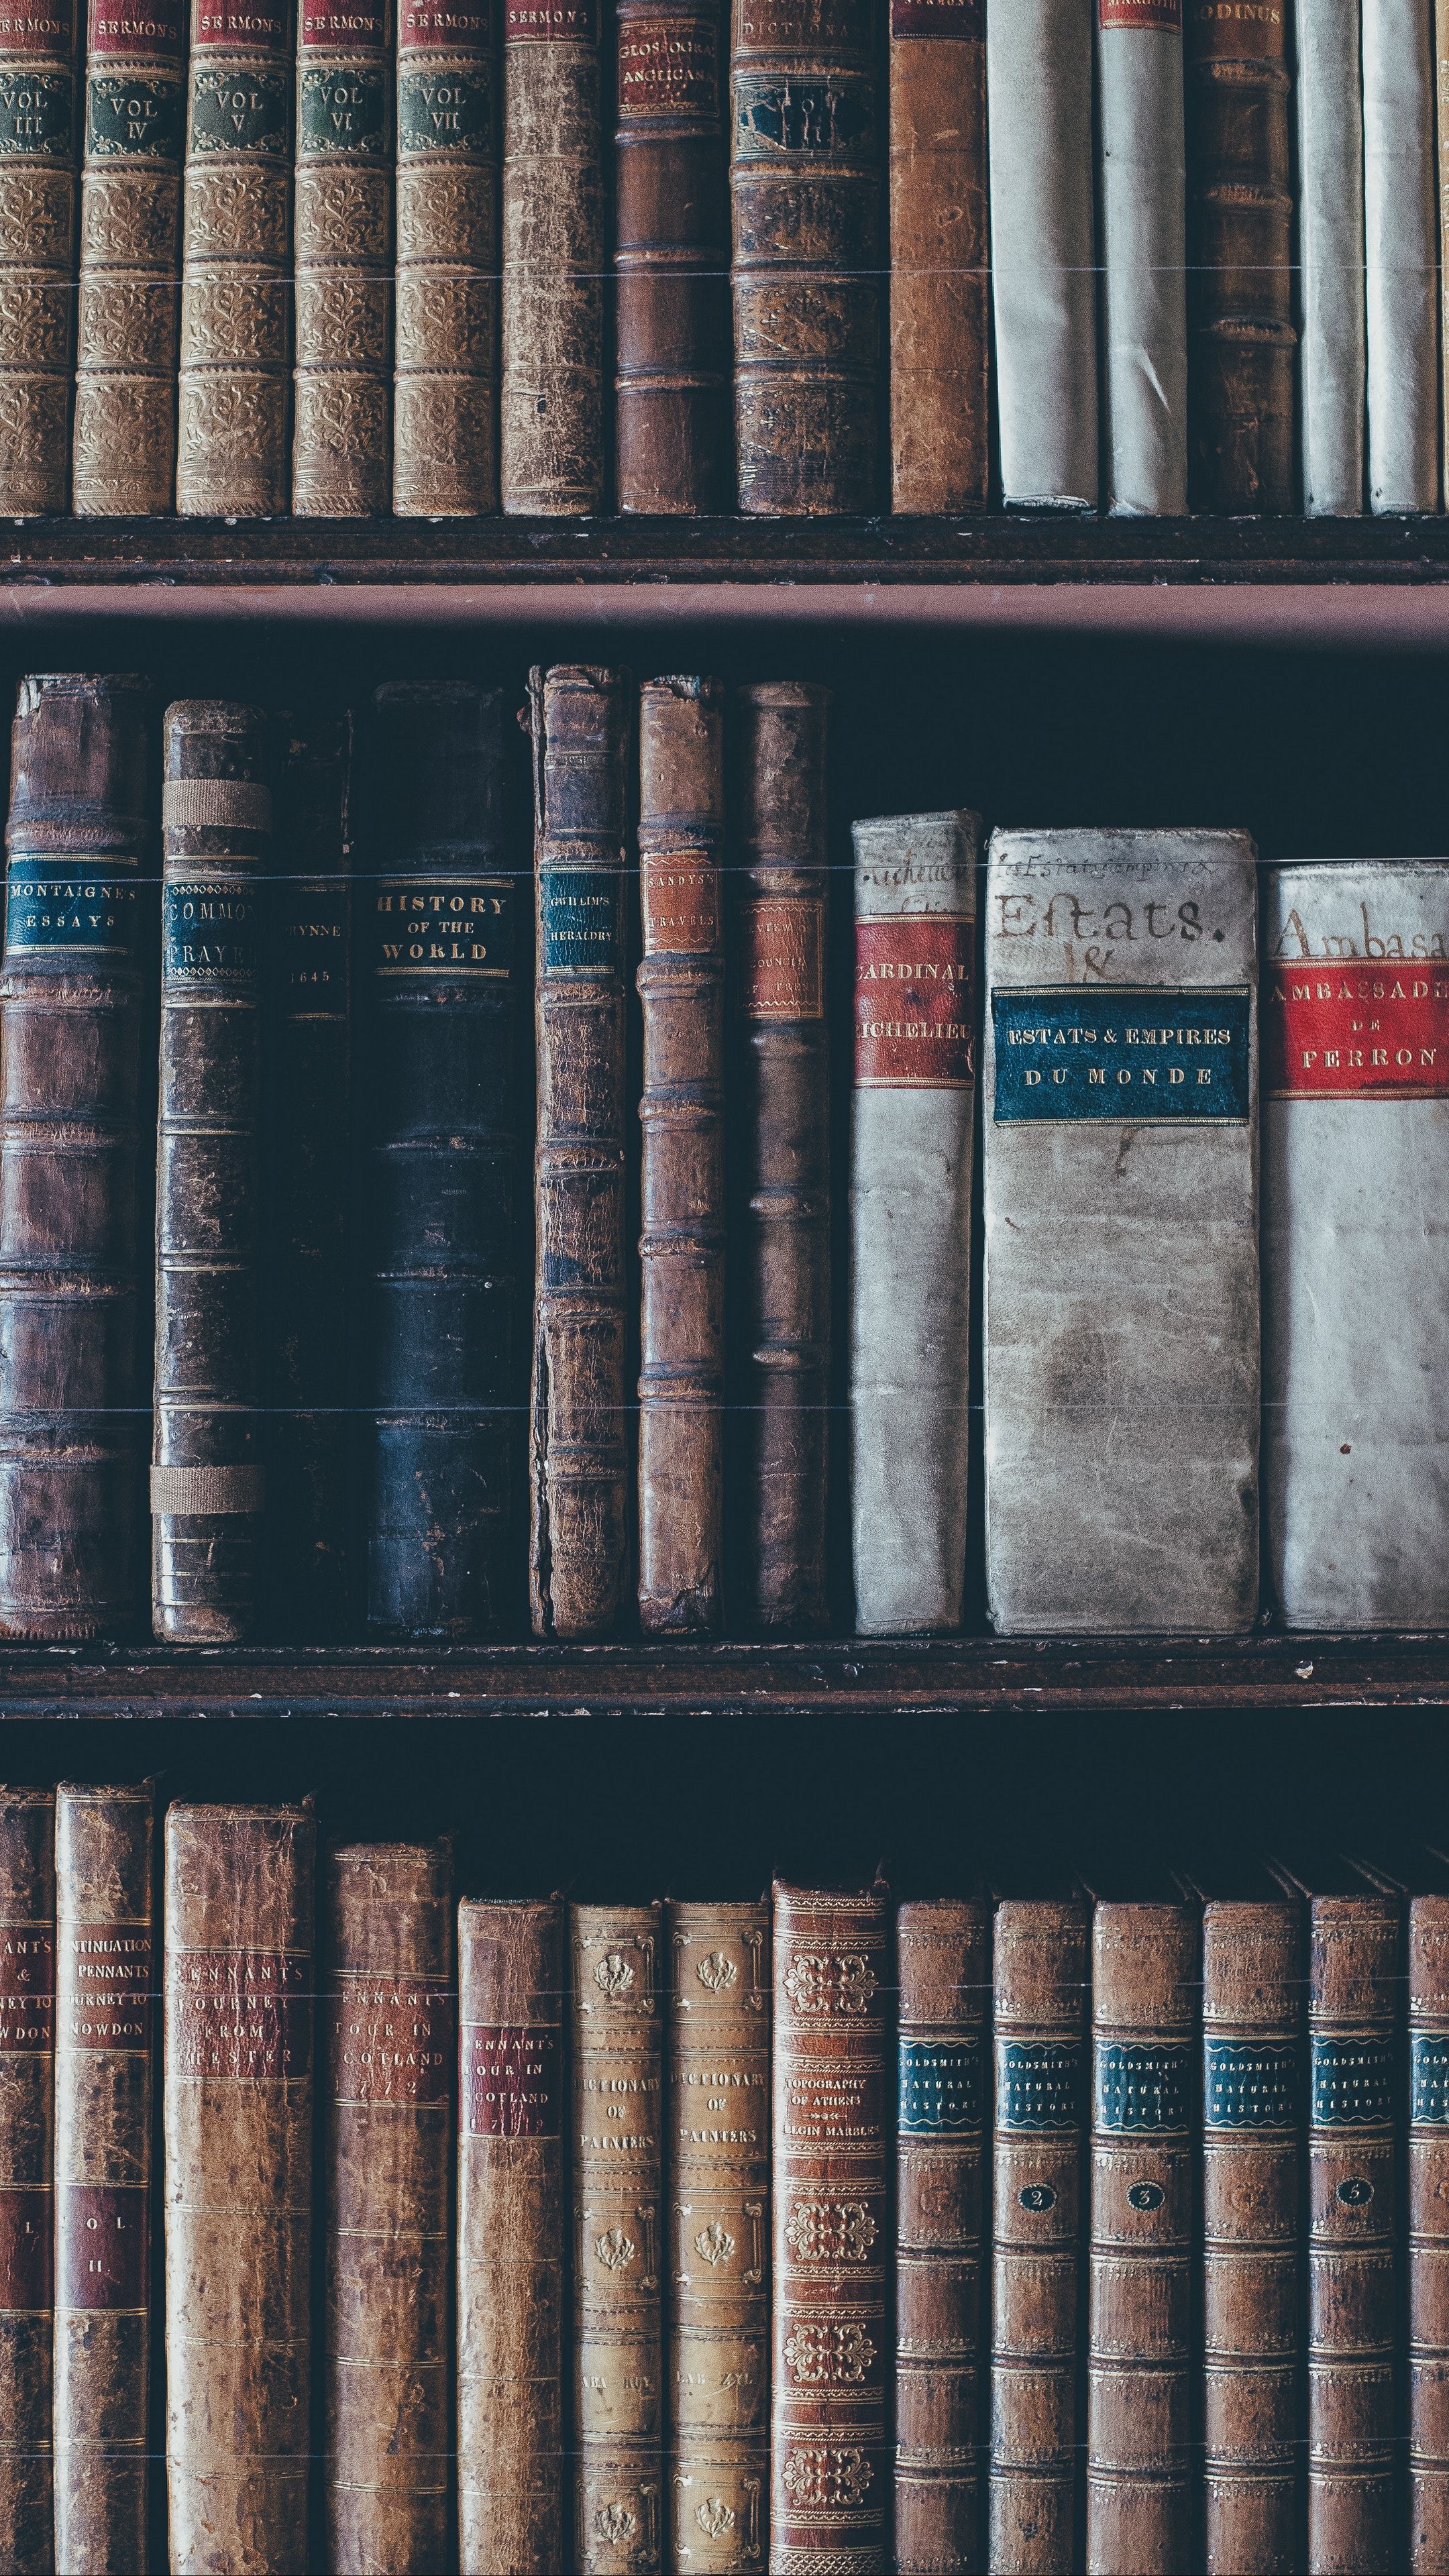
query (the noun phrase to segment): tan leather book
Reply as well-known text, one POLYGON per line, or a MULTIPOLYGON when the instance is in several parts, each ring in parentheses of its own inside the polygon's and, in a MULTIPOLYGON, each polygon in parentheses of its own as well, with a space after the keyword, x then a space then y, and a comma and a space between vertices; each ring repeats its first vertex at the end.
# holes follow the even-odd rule
POLYGON ((1409 2563, 1414 2576, 1435 2576, 1449 2564, 1449 1892, 1413 1897, 1408 1912, 1409 2125, 1407 2186, 1409 2471, 1409 2563))
POLYGON ((90 12, 81 193, 72 503, 77 515, 157 515, 173 507, 176 445, 181 185, 185 122, 186 11, 183 0, 158 0, 143 11, 97 7, 90 12))
POLYGON ((641 1314, 639 1402, 639 1612, 645 1633, 717 1631, 721 1620, 724 1321, 724 953, 720 869, 724 817, 724 688, 711 678, 668 677, 641 686, 639 843, 643 957, 636 974, 643 1015, 641 1314))
POLYGON ((772 2465, 770 2568, 773 2576, 884 2576, 891 2563, 891 2487, 886 2418, 891 2301, 893 2119, 888 2094, 887 2048, 895 1970, 892 1903, 881 1883, 855 1894, 803 1890, 776 1880, 774 1894, 772 2465))
POLYGON ((147 2576, 151 2327, 152 2087, 157 2038, 153 1783, 133 1787, 90 1788, 61 1783, 56 1792, 55 1830, 57 1998, 55 2076, 56 2305, 54 2343, 55 2559, 67 2576, 147 2576))
POLYGON ((214 2576, 218 2565, 283 2576, 306 2566, 311 2331, 313 1944, 315 1830, 311 1807, 171 1806, 165 1824, 165 2037, 163 2067, 168 2502, 171 2576, 214 2576))
POLYGON ((565 1972, 564 1906, 557 1897, 538 1902, 464 1902, 459 1911, 460 2099, 457 2224, 457 2383, 460 2576, 551 2576, 564 2564, 566 2469, 563 2422, 563 2350, 567 2231, 563 2159, 565 1972))
POLYGON ((1295 507, 1296 465, 1293 198, 1290 146, 1290 12, 1288 6, 1227 7, 1191 0, 1183 12, 1187 122, 1189 378, 1189 485, 1194 509, 1232 514, 1289 512, 1295 507))
POLYGON ((578 2576, 644 2576, 660 2567, 663 2542, 663 2370, 662 2045, 661 1908, 656 1904, 639 1907, 572 1905, 574 2149, 573 2202, 575 2509, 574 2552, 578 2576))
POLYGON ((598 0, 503 0, 505 122, 502 195, 502 338, 501 497, 505 514, 586 516, 604 507, 604 274, 606 260, 598 0))
POLYGON ((7 9, 0 27, 0 414, 0 517, 21 517, 64 511, 69 490, 69 446, 76 195, 79 0, 49 0, 47 7, 7 9))
POLYGON ((666 2561, 687 2576, 751 2576, 763 2569, 768 2510, 769 2448, 770 1925, 768 1903, 670 1903, 667 1920, 670 1943, 667 2169, 670 2290, 667 2349, 668 2424, 666 2561))
POLYGON ((327 2190, 324 2514, 331 2576, 444 2576, 450 2558, 450 2407, 452 2344, 449 2289, 456 2023, 450 1845, 351 1845, 333 1852, 328 1869, 327 2091, 323 2153, 327 2190))
POLYGON ((55 1995, 54 1797, 50 1790, 0 1789, 0 2531, 6 2576, 51 2576, 52 2542, 53 2070, 55 1995))
POLYGON ((618 506, 623 511, 676 514, 724 510, 732 498, 729 353, 729 269, 720 0, 620 0, 617 33, 617 124, 615 137, 616 455, 618 506))
POLYGON ((396 198, 397 264, 392 508, 399 516, 475 515, 498 508, 498 183, 497 28, 493 0, 459 0, 441 10, 433 0, 400 0, 398 27, 396 198))
POLYGON ((987 2016, 990 1993, 990 1931, 984 1903, 949 1898, 902 1904, 897 1922, 898 2004, 898 2091, 895 2424, 895 2566, 900 2576, 964 2576, 979 2567, 983 2173, 987 2016))
POLYGON ((193 0, 184 199, 176 507, 181 515, 266 517, 287 509, 292 328, 292 179, 293 93, 292 0, 193 0))
POLYGON ((982 0, 889 0, 889 154, 891 499, 896 513, 957 513, 984 508, 987 499, 989 276, 987 197, 985 11, 982 0))
POLYGON ((299 0, 294 218, 295 300, 295 398, 292 497, 293 514, 341 518, 376 515, 388 508, 391 486, 393 237, 393 52, 391 0, 299 0))

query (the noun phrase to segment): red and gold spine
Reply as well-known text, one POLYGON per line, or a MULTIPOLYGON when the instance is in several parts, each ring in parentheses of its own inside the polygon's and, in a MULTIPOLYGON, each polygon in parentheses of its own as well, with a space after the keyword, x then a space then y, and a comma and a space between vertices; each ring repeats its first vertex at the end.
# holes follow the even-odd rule
POLYGON ((49 1791, 0 1789, 0 2563, 7 2576, 49 2576, 52 2562, 53 2096, 55 1988, 54 1796, 49 1791))

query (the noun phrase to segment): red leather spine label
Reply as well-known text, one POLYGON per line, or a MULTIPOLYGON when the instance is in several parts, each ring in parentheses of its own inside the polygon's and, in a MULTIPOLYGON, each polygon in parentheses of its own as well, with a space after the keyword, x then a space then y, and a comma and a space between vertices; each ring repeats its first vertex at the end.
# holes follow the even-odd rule
POLYGON ((745 1014, 755 1020, 807 1021, 823 1017, 823 907, 815 898, 765 897, 745 906, 742 923, 742 995, 745 1014))
POLYGON ((7 56, 28 58, 51 56, 65 60, 72 54, 74 40, 73 0, 59 0, 59 6, 39 0, 37 5, 0 7, 0 58, 7 56))
POLYGON ((858 1087, 968 1087, 974 1079, 974 923, 962 918, 937 914, 891 916, 856 923, 855 1081, 858 1087))
POLYGON ((696 850, 677 853, 651 854, 641 861, 644 954, 714 954, 720 947, 719 869, 696 850))
POLYGON ((0 2188, 0 2311, 48 2311, 52 2305, 53 2292, 52 2233, 53 2207, 51 2191, 40 2187, 0 2188))
POLYGON ((1099 0, 1099 22, 1102 29, 1127 28, 1180 32, 1182 27, 1181 0, 1099 0))
POLYGON ((336 2072, 335 2098, 343 2103, 370 2101, 412 2105, 441 2103, 450 2099, 455 2063, 455 2000, 451 1992, 405 1980, 388 1980, 350 1973, 340 1976, 333 2004, 332 2064, 336 2072))
POLYGON ((48 1930, 10 1927, 0 1931, 0 2052, 53 2049, 54 2041, 55 1956, 53 1938, 48 1930))
POLYGON ((1355 961, 1271 965, 1263 998, 1266 1087, 1270 1096, 1433 1098, 1449 1096, 1449 967, 1418 962, 1383 963, 1355 961))
POLYGON ((256 0, 205 0, 196 13, 193 51, 219 48, 234 52, 288 55, 291 50, 291 33, 288 9, 256 5, 256 0))
POLYGON ((310 2062, 310 1963, 282 1953, 239 1951, 182 1953, 172 1958, 171 1969, 176 2005, 175 2039, 179 2072, 190 2077, 211 2075, 249 2081, 305 2076, 310 2062))
POLYGON ((56 2304, 62 2310, 145 2309, 148 2295, 149 2231, 146 2189, 61 2183, 57 2188, 55 2217, 57 2265, 56 2304))
POLYGON ((383 8, 358 5, 358 0, 302 0, 302 42, 305 47, 328 47, 376 49, 386 42, 386 20, 383 8))
POLYGON ((398 42, 400 50, 446 51, 450 54, 478 53, 485 56, 491 49, 491 24, 489 7, 485 5, 468 6, 466 0, 402 0, 398 21, 398 42))
POLYGON ((73 2007, 66 2037, 72 2045, 85 2049, 148 2050, 151 2042, 153 1986, 153 1940, 149 1929, 132 1925, 89 1925, 72 1936, 69 1961, 73 2007))
POLYGON ((460 2064, 461 2122, 463 2134, 514 2137, 556 2137, 561 2134, 562 2112, 558 2029, 534 2026, 496 2027, 469 2025, 463 2028, 460 2064))
POLYGON ((597 0, 505 0, 504 33, 506 42, 535 41, 571 41, 591 44, 597 41, 597 0))
POLYGON ((631 21, 620 29, 618 43, 618 103, 620 116, 690 114, 714 117, 719 105, 719 39, 716 25, 683 14, 662 16, 644 21, 631 21))
POLYGON ((938 36, 959 39, 983 39, 985 33, 983 0, 891 0, 890 33, 893 38, 938 36))
POLYGON ((141 58, 150 61, 168 57, 180 61, 184 53, 185 31, 179 0, 159 6, 101 6, 90 17, 88 32, 89 49, 93 56, 141 58))

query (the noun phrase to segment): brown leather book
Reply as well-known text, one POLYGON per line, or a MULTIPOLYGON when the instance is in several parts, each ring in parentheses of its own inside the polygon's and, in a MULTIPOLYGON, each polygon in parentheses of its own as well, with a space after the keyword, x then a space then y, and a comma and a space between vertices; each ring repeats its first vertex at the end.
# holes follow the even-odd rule
POLYGON ((738 1310, 731 1480, 740 1527, 732 1542, 732 1584, 745 1625, 806 1632, 825 1622, 830 1312, 829 1054, 824 992, 827 899, 826 690, 809 683, 766 682, 739 689, 734 708, 735 949, 740 1031, 732 1198, 738 1310))
POLYGON ((297 147, 294 210, 295 312, 295 405, 292 492, 293 514, 336 518, 377 515, 389 507, 391 478, 393 239, 393 50, 390 0, 298 0, 297 147))
POLYGON ((989 268, 987 202, 985 21, 983 0, 889 0, 889 151, 891 499, 896 513, 957 513, 985 507, 988 482, 988 396, 989 268))
POLYGON ((620 1608, 627 1548, 624 1285, 625 955, 623 865, 631 686, 626 672, 562 665, 529 676, 535 811, 537 1112, 535 1154, 537 1239, 530 1442, 532 1624, 536 1635, 575 1638, 605 1634, 620 1608))
POLYGON ((137 1235, 144 875, 154 869, 153 698, 144 679, 64 674, 22 680, 12 738, 5 951, 0 976, 0 1336, 6 1356, 0 1411, 0 1635, 58 1642, 126 1628, 137 1610, 137 1541, 142 1520, 137 1235))
POLYGON ((149 2416, 153 2066, 155 2058, 154 1793, 149 1781, 137 1787, 57 1787, 55 1817, 57 2000, 55 2067, 56 2305, 54 2347, 55 2559, 67 2576, 148 2576, 149 2416))
POLYGON ((898 2092, 895 2425, 895 2567, 899 2576, 968 2576, 982 2564, 978 2539, 984 2114, 990 1943, 986 1908, 976 1901, 942 1899, 903 1904, 897 1920, 898 2004, 898 2092))
POLYGON ((400 516, 474 515, 498 508, 498 173, 497 30, 493 0, 459 0, 440 10, 433 0, 400 0, 398 31, 396 210, 397 233, 393 509, 400 516))
POLYGON ((668 1909, 671 1960, 668 2071, 668 2221, 671 2281, 666 2380, 669 2392, 668 2517, 665 2562, 692 2576, 753 2576, 764 2567, 769 2471, 770 1924, 767 1903, 674 1903, 668 1909))
POLYGON ((79 0, 49 0, 49 6, 6 10, 0 29, 0 399, 0 516, 9 518, 64 511, 68 494, 77 140, 79 0))
POLYGON ((193 0, 184 201, 176 506, 181 515, 266 517, 287 509, 292 328, 293 53, 291 0, 193 0))
POLYGON ((55 1993, 54 1796, 49 1790, 0 1789, 0 2527, 6 2576, 51 2576, 52 2554, 53 2070, 55 1993))
POLYGON ((315 1828, 310 1807, 171 1806, 165 1824, 164 2113, 168 2514, 172 2576, 215 2576, 218 2566, 280 2576, 307 2566, 311 2306, 313 1951, 315 1828))
POLYGON ((501 498, 507 515, 590 515, 604 503, 604 290, 605 248, 599 0, 503 0, 505 120, 502 191, 502 337, 501 498))
POLYGON ((1088 1981, 1088 1916, 1080 1898, 1009 1899, 996 1907, 993 1944, 994 2052, 992 2371, 988 2566, 1000 2576, 1070 2576, 1079 2563, 1075 2545, 1078 2319, 1082 2267, 1081 2226, 1084 2195, 1085 2024, 1088 1981))
POLYGON ((662 2049, 661 1908, 656 1904, 639 1907, 572 1905, 574 2148, 573 2201, 575 2512, 574 2551, 578 2576, 641 2576, 660 2567, 663 2542, 663 2364, 662 2049))
POLYGON ((642 1316, 639 1436, 639 1609, 644 1632, 714 1631, 720 1626, 724 1343, 724 956, 719 864, 724 821, 724 690, 715 680, 669 677, 641 687, 639 855, 644 955, 636 975, 643 1016, 641 1311, 642 1316))
POLYGON ((460 2576, 553 2576, 565 2563, 563 2352, 567 2228, 563 2164, 565 1952, 562 1899, 537 1902, 465 1902, 459 1909, 460 2098, 457 2230, 457 2377, 460 2576))
POLYGON ((881 309, 880 146, 876 97, 876 20, 867 0, 734 0, 731 62, 734 352, 738 507, 748 513, 803 515, 870 510, 876 502, 881 309))
POLYGON ((1256 7, 1224 7, 1219 0, 1188 0, 1184 15, 1189 237, 1189 471, 1193 508, 1230 514, 1291 512, 1295 505, 1295 328, 1293 318, 1293 202, 1290 153, 1289 8, 1280 0, 1256 7))
POLYGON ((271 861, 273 819, 270 722, 260 709, 217 701, 180 701, 168 708, 164 729, 162 990, 156 1234, 156 1324, 151 1488, 153 1625, 159 1638, 179 1643, 229 1643, 249 1636, 256 1617, 264 1474, 260 1459, 259 1217, 263 966, 259 883, 271 861))
POLYGON ((1181 2576, 1188 2565, 1191 2517, 1189 2443, 1193 2121, 1200 1934, 1197 1909, 1177 1903, 1098 1902, 1093 1916, 1093 2105, 1086 2515, 1087 2576, 1181 2576))
POLYGON ((1449 2565, 1449 1893, 1414 1897, 1408 1911, 1408 1991, 1410 2100, 1408 2162, 1409 2563, 1414 2576, 1435 2576, 1449 2565))
POLYGON ((617 17, 616 244, 616 471, 619 509, 651 513, 714 512, 729 507, 731 481, 729 271, 720 0, 620 0, 617 17))
POLYGON ((327 2191, 324 2510, 328 2566, 335 2576, 443 2576, 449 2564, 451 2324, 449 2290, 456 2026, 450 1845, 350 1845, 332 1854, 328 1875, 328 2057, 324 2154, 327 2191))
POLYGON ((172 510, 175 477, 181 180, 185 124, 186 9, 183 0, 158 0, 143 12, 95 7, 89 17, 80 236, 72 500, 77 515, 153 515, 172 510))
POLYGON ((855 1895, 805 1890, 774 1882, 773 2211, 771 2568, 775 2576, 825 2576, 844 2565, 852 2576, 883 2576, 891 2562, 891 2490, 886 2418, 891 2313, 891 2108, 888 2097, 888 2050, 895 1969, 892 1902, 881 1884, 855 1895))

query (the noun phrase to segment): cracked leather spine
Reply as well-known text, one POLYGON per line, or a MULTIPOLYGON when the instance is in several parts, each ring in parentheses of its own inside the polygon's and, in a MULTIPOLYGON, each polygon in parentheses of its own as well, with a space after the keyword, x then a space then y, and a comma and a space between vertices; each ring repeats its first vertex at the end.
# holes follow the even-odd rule
POLYGON ((599 0, 502 0, 505 122, 502 179, 502 322, 501 497, 505 515, 590 515, 604 507, 604 275, 606 263, 599 0))
POLYGON ((618 504, 622 511, 687 514, 725 509, 730 478, 729 266, 722 95, 721 0, 621 0, 618 18, 615 157, 616 437, 618 504))
POLYGON ((388 508, 391 488, 393 243, 393 44, 390 0, 299 0, 296 78, 296 160, 294 194, 295 390, 292 477, 293 514, 334 518, 377 516, 388 508))
POLYGON ((49 2576, 53 2566, 52 2347, 53 2314, 55 1925, 54 1796, 50 1790, 0 1789, 0 2529, 9 2576, 49 2576))
POLYGON ((1294 506, 1296 471, 1292 236, 1294 215, 1289 132, 1288 8, 1279 0, 1251 9, 1224 9, 1214 0, 1187 0, 1184 21, 1188 159, 1189 327, 1188 362, 1190 491, 1195 508, 1229 514, 1290 512, 1294 506))
POLYGON ((888 146, 890 269, 889 314, 892 509, 899 513, 949 513, 983 509, 987 502, 989 275, 987 210, 985 12, 982 0, 891 0, 889 15, 888 146))
POLYGON ((68 499, 77 175, 78 0, 40 0, 40 6, 8 11, 0 30, 0 399, 6 431, 0 447, 0 517, 17 518, 63 512, 68 499))
POLYGON ((184 183, 176 509, 182 515, 253 518, 280 515, 288 507, 292 327, 293 56, 291 0, 193 0, 184 183))
POLYGON ((1449 2564, 1449 1895, 1414 1897, 1408 1911, 1409 2112, 1407 2192, 1410 2566, 1414 2576, 1430 2576, 1449 2564))
POLYGON ((496 19, 492 0, 399 0, 396 187, 397 243, 392 507, 399 516, 468 516, 496 511, 498 503, 499 206, 496 19))
POLYGON ((186 43, 184 0, 161 0, 142 13, 97 5, 89 17, 80 213, 79 281, 71 501, 78 516, 155 515, 172 510, 175 478, 181 191, 186 43))

